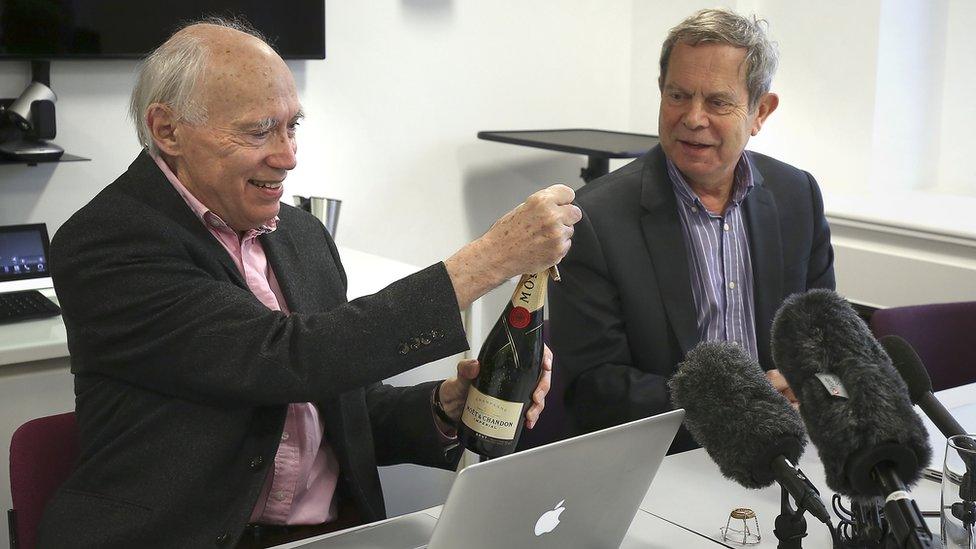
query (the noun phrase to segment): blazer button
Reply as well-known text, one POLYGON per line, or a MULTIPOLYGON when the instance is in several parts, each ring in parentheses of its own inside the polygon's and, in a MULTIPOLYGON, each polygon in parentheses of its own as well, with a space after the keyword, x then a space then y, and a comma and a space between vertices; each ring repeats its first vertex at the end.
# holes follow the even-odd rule
POLYGON ((225 532, 220 534, 216 537, 215 542, 218 545, 223 545, 227 543, 229 539, 229 534, 225 532))
POLYGON ((399 349, 399 354, 403 355, 407 354, 410 350, 410 345, 407 343, 402 343, 399 349))
POLYGON ((257 470, 261 468, 264 462, 263 457, 261 456, 256 456, 251 459, 249 465, 252 470, 257 470))

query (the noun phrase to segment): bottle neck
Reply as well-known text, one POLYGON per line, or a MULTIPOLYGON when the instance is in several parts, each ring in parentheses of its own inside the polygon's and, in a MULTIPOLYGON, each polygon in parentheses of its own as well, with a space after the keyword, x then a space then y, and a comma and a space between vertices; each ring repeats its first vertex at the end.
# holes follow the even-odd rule
POLYGON ((543 308, 546 299, 548 280, 548 269, 537 273, 526 274, 521 277, 511 297, 511 306, 524 308, 531 313, 543 308))

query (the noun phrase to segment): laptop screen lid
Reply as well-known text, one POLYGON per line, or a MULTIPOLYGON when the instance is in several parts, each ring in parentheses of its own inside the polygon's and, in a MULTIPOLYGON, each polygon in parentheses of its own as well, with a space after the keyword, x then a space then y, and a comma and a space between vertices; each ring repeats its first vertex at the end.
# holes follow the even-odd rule
POLYGON ((460 472, 452 487, 433 532, 428 549, 494 549, 499 547, 540 548, 593 547, 619 547, 684 417, 684 409, 665 413, 470 466, 460 472))
POLYGON ((47 288, 53 285, 49 272, 48 261, 49 241, 46 225, 42 223, 17 225, 0 226, 0 293, 47 288))

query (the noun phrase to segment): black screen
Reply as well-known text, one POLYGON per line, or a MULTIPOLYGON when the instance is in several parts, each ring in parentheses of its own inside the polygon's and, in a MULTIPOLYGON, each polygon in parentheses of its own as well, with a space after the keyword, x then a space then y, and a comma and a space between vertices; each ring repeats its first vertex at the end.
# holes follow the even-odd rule
POLYGON ((186 23, 206 16, 241 17, 262 33, 284 58, 301 59, 323 59, 325 55, 325 27, 324 0, 177 0, 152 1, 113 0, 0 0, 0 58, 141 58, 165 41, 173 31, 186 23))
POLYGON ((49 276, 47 259, 48 245, 48 237, 45 224, 0 226, 0 282, 6 281, 45 277, 49 276))

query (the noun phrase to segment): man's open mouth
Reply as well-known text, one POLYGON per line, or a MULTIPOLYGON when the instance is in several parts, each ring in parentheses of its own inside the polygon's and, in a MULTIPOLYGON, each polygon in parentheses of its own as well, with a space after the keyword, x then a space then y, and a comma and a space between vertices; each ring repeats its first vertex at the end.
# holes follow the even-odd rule
POLYGON ((282 181, 261 181, 252 179, 252 180, 247 181, 252 185, 262 188, 273 189, 277 189, 281 187, 283 183, 282 181))

